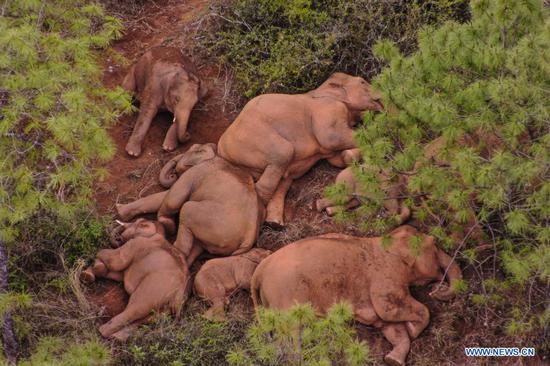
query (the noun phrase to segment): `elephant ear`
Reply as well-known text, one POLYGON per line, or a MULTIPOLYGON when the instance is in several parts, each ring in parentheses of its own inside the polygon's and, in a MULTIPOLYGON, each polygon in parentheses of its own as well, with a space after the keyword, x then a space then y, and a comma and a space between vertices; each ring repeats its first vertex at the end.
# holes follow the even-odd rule
POLYGON ((408 267, 412 267, 415 263, 416 259, 412 252, 411 245, 412 245, 411 240, 414 234, 412 230, 416 231, 415 229, 409 230, 408 226, 404 226, 399 228, 394 231, 395 234, 391 235, 392 242, 387 251, 399 257, 408 267))

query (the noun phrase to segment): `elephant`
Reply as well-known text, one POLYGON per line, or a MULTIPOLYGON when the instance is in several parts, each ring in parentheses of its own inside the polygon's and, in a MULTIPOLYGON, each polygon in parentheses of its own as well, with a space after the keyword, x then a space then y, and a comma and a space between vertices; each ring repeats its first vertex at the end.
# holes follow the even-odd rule
POLYGON ((169 311, 178 318, 181 309, 189 296, 190 288, 190 276, 185 257, 179 249, 173 246, 166 240, 164 227, 158 222, 139 218, 135 223, 121 225, 124 229, 121 234, 121 239, 127 241, 116 249, 104 249, 99 251, 94 264, 81 273, 81 281, 89 283, 94 282, 98 278, 106 278, 124 283, 124 288, 130 296, 128 304, 122 313, 118 314, 106 323, 99 327, 99 331, 103 337, 125 340, 139 323, 146 321, 152 311, 169 311))
MULTIPOLYGON (((411 215, 411 211, 400 198, 404 184, 402 176, 399 177, 400 182, 389 182, 390 176, 387 171, 375 170, 371 167, 363 165, 363 169, 367 169, 376 174, 382 183, 381 187, 385 192, 387 196, 384 201, 383 205, 389 214, 396 217, 396 224, 400 225, 409 219, 411 215)), ((354 173, 352 167, 348 167, 340 172, 335 179, 336 184, 344 184, 350 194, 347 201, 344 204, 344 208, 349 209, 356 207, 360 204, 361 197, 369 197, 369 193, 364 190, 354 173)), ((332 217, 337 211, 338 205, 328 198, 323 198, 316 201, 316 209, 321 213, 324 209, 332 217)))
POLYGON ((432 281, 440 281, 429 295, 440 300, 450 300, 454 294, 453 286, 463 277, 460 268, 445 252, 436 246, 434 237, 422 234, 411 226, 403 225, 391 232, 386 240, 382 237, 357 237, 340 234, 329 234, 303 239, 288 245, 269 256, 258 265, 251 279, 251 295, 255 307, 261 306, 285 310, 297 303, 310 303, 320 314, 324 314, 333 304, 344 301, 348 302, 353 306, 355 319, 361 323, 381 328, 384 335, 393 346, 393 350, 384 357, 389 365, 403 365, 410 348, 410 342, 422 332, 429 322, 429 312, 427 307, 412 297, 409 291, 409 285, 425 285, 432 281), (409 245, 413 237, 419 238, 418 246, 409 245), (450 280, 450 286, 442 284, 445 276, 450 280))
POLYGON ((256 180, 256 189, 263 202, 267 205, 267 221, 279 225, 283 225, 284 200, 292 181, 303 175, 319 160, 326 159, 332 164, 342 168, 346 166, 347 150, 356 148, 352 127, 361 119, 361 113, 368 110, 379 111, 383 109, 379 96, 363 78, 340 73, 334 73, 316 89, 303 94, 292 95, 284 94, 267 94, 258 96, 249 101, 234 121, 221 136, 218 145, 218 153, 223 158, 250 171, 256 180))
POLYGON ((183 154, 178 163, 181 168, 181 174, 170 190, 153 194, 128 204, 115 206, 123 221, 144 213, 157 212, 158 219, 170 233, 177 232, 174 217, 179 211, 179 223, 175 245, 182 249, 189 265, 205 250, 212 254, 221 256, 236 255, 246 252, 253 246, 259 234, 259 230, 265 216, 265 209, 256 193, 252 176, 247 172, 217 156, 215 144, 194 144, 183 154), (201 242, 194 243, 194 238, 201 242))
POLYGON ((170 47, 155 47, 143 54, 131 68, 123 80, 122 87, 131 93, 135 94, 140 103, 140 112, 132 133, 126 146, 126 150, 129 155, 136 157, 141 154, 143 140, 153 119, 159 110, 167 110, 174 114, 174 122, 169 129, 163 143, 163 150, 172 151, 177 147, 178 142, 182 143, 190 139, 187 127, 191 111, 197 102, 206 96, 208 89, 199 76, 196 67, 189 58, 183 55, 181 49, 170 47))
POLYGON ((207 300, 212 306, 203 314, 207 319, 222 321, 225 319, 224 310, 224 305, 228 304, 230 296, 238 290, 249 290, 251 277, 258 264, 271 253, 271 251, 259 248, 254 248, 249 251, 240 255, 208 260, 200 269, 195 276, 194 285, 194 289, 196 294, 203 299, 207 300))

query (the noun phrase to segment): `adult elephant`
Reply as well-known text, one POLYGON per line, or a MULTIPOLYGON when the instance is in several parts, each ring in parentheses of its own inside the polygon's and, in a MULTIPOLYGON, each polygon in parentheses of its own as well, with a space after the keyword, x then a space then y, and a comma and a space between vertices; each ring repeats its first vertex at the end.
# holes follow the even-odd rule
POLYGON ((378 96, 363 78, 351 76, 343 73, 335 73, 318 88, 304 94, 291 95, 283 94, 267 94, 258 96, 247 103, 239 115, 220 138, 218 145, 218 154, 228 161, 248 169, 256 180, 256 189, 263 202, 268 203, 266 220, 283 226, 284 199, 292 181, 303 175, 319 160, 326 159, 335 166, 344 167, 351 156, 347 151, 356 147, 353 137, 353 126, 360 120, 362 112, 369 110, 380 111, 383 107, 378 96))
POLYGON ((413 227, 404 225, 391 232, 386 240, 382 237, 361 238, 340 234, 328 234, 304 239, 290 244, 270 255, 259 264, 251 278, 251 293, 255 307, 261 305, 271 308, 285 310, 298 303, 310 303, 320 313, 325 314, 333 304, 343 301, 349 302, 353 306, 354 316, 358 322, 381 328, 384 335, 395 347, 385 358, 390 365, 404 365, 411 343, 425 328, 429 321, 429 312, 427 307, 412 297, 409 291, 410 285, 425 285, 433 281, 442 281, 447 276, 451 285, 437 284, 429 296, 441 300, 450 300, 454 294, 454 285, 463 277, 460 268, 445 252, 436 246, 434 237, 420 233, 413 227), (414 239, 418 245, 410 245, 414 239))

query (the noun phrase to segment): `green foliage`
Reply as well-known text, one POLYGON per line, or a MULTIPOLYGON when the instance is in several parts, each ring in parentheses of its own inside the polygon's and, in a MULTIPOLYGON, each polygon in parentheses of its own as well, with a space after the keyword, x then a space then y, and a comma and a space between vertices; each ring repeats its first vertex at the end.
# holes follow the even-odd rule
POLYGON ((211 322, 197 315, 191 315, 176 323, 170 317, 160 318, 155 324, 141 329, 139 334, 129 340, 128 346, 129 352, 121 353, 117 359, 117 364, 128 365, 184 365, 189 366, 220 365, 225 364, 225 355, 229 349, 241 341, 244 335, 245 322, 241 320, 231 319, 223 323, 211 322))
POLYGON ((315 87, 333 71, 345 71, 367 77, 375 75, 380 70, 381 62, 372 56, 371 47, 378 38, 389 38, 398 42, 403 51, 409 51, 415 47, 415 35, 423 25, 438 23, 447 19, 461 19, 465 17, 465 0, 391 1, 353 0, 236 0, 232 2, 219 2, 214 15, 214 31, 207 29, 204 35, 205 44, 218 58, 234 67, 238 80, 245 86, 247 98, 265 92, 292 92, 309 90, 315 87))
POLYGON ((97 340, 89 340, 80 344, 73 344, 67 345, 66 341, 57 337, 42 337, 35 351, 28 360, 23 361, 17 364, 23 366, 47 366, 51 365, 62 366, 92 366, 109 365, 111 358, 109 350, 97 340))
POLYGON ((550 82, 550 18, 541 1, 476 0, 471 2, 472 20, 464 25, 451 20, 440 27, 425 28, 419 35, 419 50, 409 56, 401 55, 397 46, 386 40, 376 45, 375 52, 390 63, 374 81, 374 85, 383 92, 386 105, 396 107, 383 114, 368 114, 356 135, 366 166, 374 166, 399 174, 408 170, 409 207, 414 208, 414 216, 448 247, 453 242, 470 265, 478 266, 477 252, 466 244, 480 245, 480 238, 467 229, 462 243, 449 235, 455 234, 469 222, 479 223, 492 241, 506 277, 500 280, 493 269, 491 292, 484 287, 472 299, 478 306, 496 306, 514 287, 514 293, 522 298, 515 304, 518 311, 507 311, 508 333, 536 334, 548 326, 550 279, 550 169, 550 99, 548 93, 550 82))
POLYGON ((95 167, 97 163, 108 160, 115 150, 105 128, 113 123, 121 113, 131 109, 131 99, 120 88, 108 90, 101 84, 102 66, 98 60, 98 49, 107 46, 111 40, 121 34, 122 25, 118 19, 105 15, 101 6, 81 0, 44 1, 4 1, 0 18, 0 157, 0 241, 11 243, 17 239, 26 220, 40 210, 53 213, 65 220, 75 219, 75 213, 89 207, 92 181, 105 172, 95 167))
POLYGON ((350 325, 353 318, 353 312, 351 306, 347 304, 336 304, 329 311, 326 318, 318 318, 310 305, 297 305, 287 311, 276 311, 268 309, 259 309, 257 322, 249 328, 246 345, 230 352, 227 356, 228 364, 241 366, 250 365, 318 365, 364 365, 368 358, 369 353, 367 345, 356 340, 354 330, 350 325))

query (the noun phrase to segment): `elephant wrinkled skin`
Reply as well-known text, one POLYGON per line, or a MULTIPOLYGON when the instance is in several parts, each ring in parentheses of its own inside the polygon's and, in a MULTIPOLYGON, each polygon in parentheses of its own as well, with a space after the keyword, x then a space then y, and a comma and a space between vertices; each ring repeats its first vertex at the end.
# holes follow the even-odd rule
POLYGON ((178 141, 182 143, 190 138, 187 127, 190 114, 195 104, 207 94, 207 88, 201 80, 194 64, 182 54, 181 49, 168 47, 157 47, 150 50, 140 57, 136 63, 132 66, 122 83, 123 88, 135 94, 140 103, 140 112, 133 131, 125 149, 130 156, 140 156, 144 138, 156 113, 160 110, 167 110, 174 114, 174 122, 167 132, 163 145, 164 150, 171 151, 177 147, 178 141))
POLYGON ((169 310, 173 315, 178 316, 183 305, 188 297, 190 286, 190 276, 184 255, 170 244, 165 238, 164 228, 160 223, 139 218, 134 224, 124 224, 124 230, 121 234, 122 238, 128 241, 116 249, 104 249, 99 251, 94 264, 82 272, 81 279, 85 282, 92 282, 99 277, 123 282, 125 289, 130 296, 128 304, 123 312, 117 315, 98 329, 103 336, 124 340, 129 336, 137 324, 146 320, 153 311, 169 310))
POLYGON ((181 175, 169 190, 148 196, 128 204, 116 206, 119 216, 125 220, 140 214, 157 212, 158 219, 170 233, 176 231, 174 216, 179 212, 179 224, 175 246, 182 250, 190 265, 203 250, 213 254, 225 256, 240 254, 249 250, 255 242, 265 215, 265 209, 256 193, 251 175, 217 156, 215 144, 196 144, 180 156, 178 169, 181 175), (194 237, 200 241, 194 244, 194 237))
POLYGON ((221 137, 218 144, 219 155, 230 162, 246 168, 257 178, 256 189, 259 195, 267 205, 267 221, 283 225, 284 198, 293 180, 304 174, 319 160, 326 159, 332 164, 341 167, 345 167, 345 151, 356 147, 353 137, 353 127, 360 118, 363 111, 370 110, 380 111, 383 107, 378 96, 373 92, 370 85, 362 78, 340 73, 335 73, 316 89, 304 94, 291 95, 283 94, 267 94, 256 97, 247 103, 237 118, 227 129, 221 137))
MULTIPOLYGON (((386 362, 393 365, 403 365, 410 348, 410 342, 422 332, 429 322, 429 312, 427 307, 413 298, 409 291, 409 285, 424 285, 436 280, 442 281, 445 271, 452 285, 462 277, 461 270, 446 253, 436 247, 434 238, 420 233, 413 227, 405 225, 390 232, 391 241, 389 245, 383 245, 381 237, 362 238, 339 234, 330 234, 304 239, 288 245, 269 256, 256 268, 251 281, 251 292, 254 304, 279 309, 287 309, 297 303, 310 303, 321 313, 325 313, 334 303, 346 301, 353 305, 355 319, 361 323, 382 328, 382 332, 395 348, 385 357, 386 362), (421 245, 416 253, 409 244, 413 236, 419 236, 421 245)), ((453 295, 452 286, 437 286, 430 296, 442 300, 449 300, 453 295)))
POLYGON ((254 248, 243 254, 222 258, 217 258, 209 260, 201 267, 194 280, 194 289, 196 294, 203 299, 207 300, 211 305, 210 309, 205 312, 204 316, 209 319, 221 321, 225 319, 224 311, 224 307, 229 301, 229 297, 238 290, 249 290, 251 277, 258 264, 266 257, 271 254, 271 251, 259 248, 254 248))

